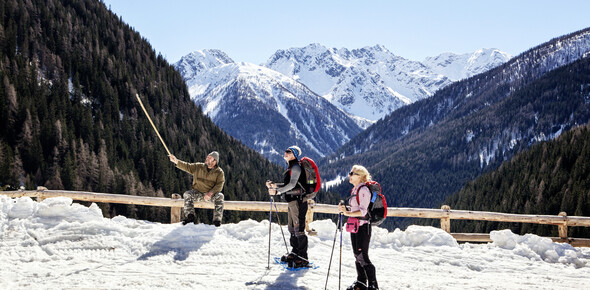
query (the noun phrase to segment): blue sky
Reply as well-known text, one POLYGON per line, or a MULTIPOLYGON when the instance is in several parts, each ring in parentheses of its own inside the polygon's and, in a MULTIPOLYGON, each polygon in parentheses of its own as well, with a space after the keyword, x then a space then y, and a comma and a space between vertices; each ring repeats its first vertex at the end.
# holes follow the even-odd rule
POLYGON ((318 43, 328 47, 354 49, 381 44, 393 53, 404 58, 421 61, 426 57, 446 52, 467 53, 482 48, 498 48, 514 56, 546 41, 590 26, 590 1, 582 0, 510 0, 482 1, 478 0, 462 1, 381 0, 377 1, 321 0, 302 0, 292 1, 270 0, 233 1, 221 0, 198 1, 182 0, 159 1, 151 0, 103 0, 106 5, 150 42, 152 46, 172 63, 193 51, 204 49, 219 49, 225 52, 234 60, 259 64, 264 63, 276 50, 305 46, 312 43, 318 43))

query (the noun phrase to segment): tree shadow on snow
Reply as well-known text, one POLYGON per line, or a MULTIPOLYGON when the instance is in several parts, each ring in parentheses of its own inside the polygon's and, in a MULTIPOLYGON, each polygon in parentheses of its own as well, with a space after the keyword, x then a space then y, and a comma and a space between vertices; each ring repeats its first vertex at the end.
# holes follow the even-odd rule
POLYGON ((187 225, 178 227, 166 235, 159 241, 153 244, 148 252, 140 256, 137 260, 146 260, 151 257, 161 255, 165 255, 171 252, 175 252, 174 261, 185 261, 192 251, 196 251, 205 244, 212 240, 216 229, 214 226, 201 224, 189 224, 187 225))

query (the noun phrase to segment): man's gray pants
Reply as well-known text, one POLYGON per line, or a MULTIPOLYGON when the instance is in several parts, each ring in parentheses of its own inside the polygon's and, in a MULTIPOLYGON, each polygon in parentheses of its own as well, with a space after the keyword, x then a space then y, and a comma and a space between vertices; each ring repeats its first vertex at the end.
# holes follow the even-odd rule
POLYGON ((308 207, 308 203, 306 199, 302 200, 298 200, 300 199, 288 202, 288 230, 290 233, 290 244, 293 248, 292 252, 297 255, 303 258, 307 259, 308 257, 307 251, 308 247, 308 238, 305 233, 305 218, 307 211, 308 207))
MULTIPOLYGON (((184 200, 184 209, 183 209, 185 217, 189 214, 195 215, 194 201, 199 202, 205 201, 204 198, 205 193, 202 193, 196 190, 192 189, 191 190, 184 192, 183 196, 184 200)), ((213 202, 214 204, 213 221, 222 221, 223 213, 224 199, 224 195, 220 192, 219 192, 212 195, 209 202, 213 202)))

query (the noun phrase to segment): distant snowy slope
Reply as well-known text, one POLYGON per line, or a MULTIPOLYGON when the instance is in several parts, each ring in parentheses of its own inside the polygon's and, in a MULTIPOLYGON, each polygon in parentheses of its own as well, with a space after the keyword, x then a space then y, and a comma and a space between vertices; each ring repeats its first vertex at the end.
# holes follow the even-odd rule
POLYGON ((304 155, 317 159, 332 153, 340 146, 360 132, 359 120, 345 113, 298 82, 289 77, 267 68, 248 63, 230 63, 205 70, 189 81, 189 92, 195 103, 202 106, 205 114, 209 115, 216 124, 229 134, 243 142, 269 159, 282 164, 283 149, 295 144, 301 147, 304 155))
POLYGON ((450 53, 445 53, 435 57, 427 57, 422 63, 433 72, 447 77, 453 81, 457 81, 492 69, 508 61, 511 57, 510 55, 497 49, 480 49, 473 53, 460 54, 450 53))
MULTIPOLYGON (((311 225, 319 234, 309 238, 309 257, 319 269, 290 272, 271 262, 268 270, 269 224, 267 220, 260 222, 249 220, 234 224, 224 224, 219 228, 209 225, 162 224, 130 219, 120 216, 109 219, 103 218, 100 209, 94 204, 88 207, 73 203, 70 198, 50 198, 38 203, 27 197, 14 199, 0 195, 0 289, 7 289, 219 289, 324 289, 332 250, 333 256, 327 289, 338 289, 339 236, 333 249, 336 226, 331 220, 314 221, 311 225)), ((507 230, 490 233, 494 243, 484 244, 459 244, 448 234, 439 228, 411 226, 404 231, 389 232, 375 226, 372 236, 370 257, 376 268, 377 276, 381 289, 515 289, 586 289, 590 282, 590 249, 573 247, 533 235, 518 236, 507 230)), ((344 232, 342 245, 341 289, 355 281, 356 275, 349 234, 344 232)), ((286 252, 279 225, 272 223, 271 256, 280 256, 286 252)))
POLYGON ((267 62, 265 66, 297 79, 314 91, 349 113, 372 120, 376 120, 400 107, 432 95, 434 92, 460 78, 483 72, 508 60, 508 55, 495 50, 481 50, 466 58, 450 54, 445 57, 441 56, 433 59, 427 64, 405 59, 393 54, 381 45, 350 50, 346 49, 327 48, 319 44, 314 44, 301 48, 293 48, 277 51, 267 62), (432 66, 438 69, 433 71, 432 66), (452 74, 448 77, 445 73, 452 74), (493 55, 486 55, 493 52, 493 55))
MULTIPOLYGON (((175 65, 185 80, 189 81, 196 77, 200 73, 208 69, 234 62, 227 54, 219 50, 211 49, 202 50, 193 52, 187 55, 182 57, 175 65)), ((190 88, 191 84, 187 81, 187 83, 190 88)))
MULTIPOLYGON (((317 43, 306 47, 277 51, 264 67, 235 61, 219 50, 207 50, 197 51, 185 56, 175 64, 188 84, 191 97, 222 129, 274 162, 282 163, 280 148, 294 144, 302 146, 305 155, 320 158, 331 154, 351 138, 383 116, 401 107, 431 95, 437 90, 454 81, 440 73, 468 75, 480 72, 495 64, 484 50, 468 59, 459 56, 433 59, 429 65, 438 69, 439 73, 419 62, 407 60, 392 54, 384 47, 379 45, 355 50, 341 49, 329 49, 317 43)), ((493 59, 501 62, 501 56, 493 59)))

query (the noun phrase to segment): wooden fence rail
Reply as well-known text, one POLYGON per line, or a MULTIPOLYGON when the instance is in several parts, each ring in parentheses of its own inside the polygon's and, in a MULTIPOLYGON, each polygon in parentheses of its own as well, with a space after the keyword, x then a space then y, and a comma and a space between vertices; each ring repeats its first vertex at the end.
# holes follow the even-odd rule
MULTIPOLYGON (((570 226, 590 226, 590 217, 568 216, 563 212, 556 216, 548 215, 533 215, 513 214, 478 211, 452 210, 448 206, 444 206, 440 209, 404 208, 388 207, 388 216, 398 217, 428 218, 441 220, 441 228, 451 234, 457 241, 474 242, 492 242, 488 234, 450 233, 450 220, 475 220, 488 221, 544 224, 558 226, 559 237, 552 237, 553 241, 567 242, 575 246, 581 246, 590 247, 590 239, 568 238, 566 229, 570 226)), ((153 206, 171 207, 171 223, 178 222, 180 218, 180 211, 184 204, 179 195, 174 194, 172 198, 149 197, 117 194, 97 193, 91 192, 37 189, 39 190, 0 191, 0 194, 12 197, 35 197, 39 199, 62 196, 70 198, 74 200, 107 203, 114 203, 153 206)), ((223 210, 252 211, 269 211, 269 202, 244 201, 225 201, 223 210)), ((320 204, 314 204, 312 211, 317 213, 338 214, 339 212, 336 205, 320 204)), ((194 202, 196 208, 214 209, 214 205, 210 202, 194 202)), ((275 202, 279 212, 287 212, 287 203, 275 202)))

